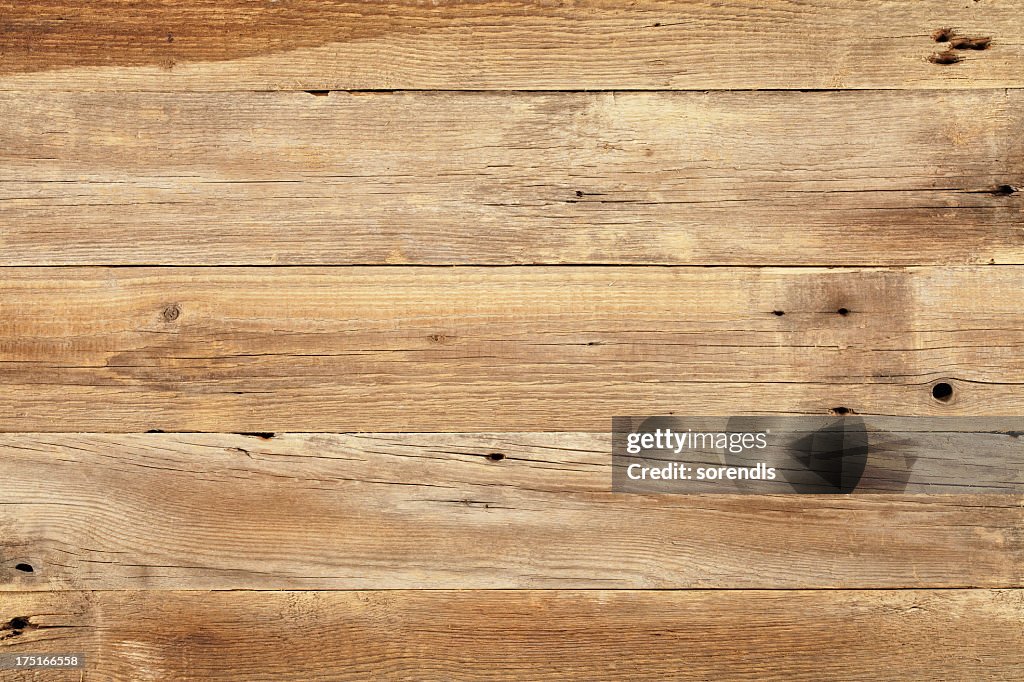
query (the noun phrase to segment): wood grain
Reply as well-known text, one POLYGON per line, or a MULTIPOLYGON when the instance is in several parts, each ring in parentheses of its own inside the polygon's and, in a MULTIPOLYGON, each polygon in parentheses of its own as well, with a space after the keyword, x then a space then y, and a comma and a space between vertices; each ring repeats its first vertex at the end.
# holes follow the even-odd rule
MULTIPOLYGON (((1019 415, 1024 413, 1024 136, 1024 17, 1019 0, 501 0, 473 1, 239 0, 0 0, 0 654, 85 652, 86 671, 0 673, 3 680, 666 680, 1020 680, 1024 666, 1024 516, 1022 495, 634 495, 611 492, 611 418, 615 415, 1019 415), (952 385, 951 397, 933 397, 938 381, 952 385)), ((1024 439, 1018 426, 971 433, 965 426, 889 438, 867 474, 923 458, 916 482, 959 493, 970 480, 1002 492, 1021 489, 1024 439)))
MULTIPOLYGON (((0 609, 2 619, 26 617, 31 625, 17 636, 0 642, 0 651, 34 651, 42 647, 85 652, 88 665, 84 680, 366 680, 666 680, 876 680, 880 678, 906 680, 1012 680, 1024 666, 1024 600, 1019 590, 896 591, 637 592, 625 591, 546 592, 460 592, 428 591, 313 593, 64 593, 8 595, 0 609)), ((34 677, 30 679, 80 679, 75 677, 34 677)))
POLYGON ((1016 0, 959 1, 875 0, 731 0, 727 2, 656 0, 623 3, 610 0, 460 2, 317 0, 259 3, 242 0, 194 0, 190 3, 49 0, 13 1, 0 2, 0 87, 8 89, 153 90, 400 89, 614 89, 931 88, 1020 87, 1024 81, 1024 17, 1016 0), (955 28, 955 38, 991 38, 986 50, 950 50, 953 59, 929 60, 955 43, 936 43, 931 34, 943 27, 955 28))
POLYGON ((902 92, 883 96, 873 92, 775 93, 334 93, 322 98, 300 93, 181 94, 165 93, 0 93, 0 265, 441 264, 581 263, 616 264, 869 265, 1024 263, 1024 91, 902 92))
POLYGON ((838 405, 860 414, 1018 415, 1022 409, 1024 319, 1019 300, 1021 267, 888 269, 583 267, 435 268, 16 268, 4 270, 0 285, 0 431, 401 431, 608 430, 612 415, 825 413, 838 405), (948 380, 955 391, 945 403, 932 398, 931 384, 948 380))
MULTIPOLYGON (((0 545, 0 590, 137 589, 247 589, 764 588, 1024 587, 1024 511, 1021 495, 868 495, 848 497, 793 495, 729 496, 635 495, 611 492, 610 437, 605 433, 497 434, 278 434, 271 438, 231 434, 19 434, 0 437, 0 478, 4 483, 0 545)), ((988 449, 1020 447, 1010 434, 975 439, 975 462, 984 463, 988 449)))

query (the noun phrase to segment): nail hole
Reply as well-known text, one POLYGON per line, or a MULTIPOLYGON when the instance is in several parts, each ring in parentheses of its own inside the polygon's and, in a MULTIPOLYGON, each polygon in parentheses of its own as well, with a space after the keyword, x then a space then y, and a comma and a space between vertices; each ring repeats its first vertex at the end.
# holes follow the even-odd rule
POLYGON ((772 311, 773 316, 774 315, 780 317, 785 315, 785 312, 781 310, 776 310, 772 311))
POLYGON ((34 572, 34 568, 30 564, 24 563, 19 563, 15 565, 15 569, 22 572, 30 573, 34 572))
POLYGON ((949 42, 954 34, 952 28, 940 28, 933 32, 931 37, 935 42, 942 43, 949 42))
POLYGON ((850 312, 847 308, 843 307, 842 307, 837 310, 837 314, 841 316, 847 316, 851 313, 850 312))
POLYGON ((991 194, 998 196, 1010 196, 1014 194, 1020 190, 1012 186, 1007 184, 999 185, 999 186, 992 190, 991 194))
POLYGON ((318 97, 325 97, 329 95, 330 91, 328 90, 306 90, 305 93, 318 97))
POLYGON ((967 37, 959 37, 953 38, 950 42, 951 48, 958 50, 986 50, 990 47, 991 41, 990 37, 975 38, 967 37))
POLYGON ((935 384, 932 388, 932 397, 941 402, 947 402, 952 398, 953 392, 953 387, 948 382, 942 382, 935 384))
POLYGON ((940 65, 948 65, 955 64, 962 61, 962 57, 951 50, 944 51, 946 52, 932 54, 928 59, 929 62, 940 65))
POLYGON ((501 461, 505 459, 505 455, 501 453, 494 452, 487 455, 487 459, 491 461, 497 462, 501 461))

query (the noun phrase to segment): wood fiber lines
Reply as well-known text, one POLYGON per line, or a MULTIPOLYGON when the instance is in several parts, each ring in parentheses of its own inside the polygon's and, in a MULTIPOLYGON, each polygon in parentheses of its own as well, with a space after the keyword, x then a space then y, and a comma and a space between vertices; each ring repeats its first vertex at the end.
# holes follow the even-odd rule
POLYGON ((259 1, 0 0, 0 655, 84 653, 82 671, 0 671, 0 680, 667 680, 1014 680, 1024 678, 1024 503, 1020 494, 963 494, 965 480, 984 480, 986 491, 1020 488, 1024 438, 1018 431, 960 428, 907 434, 899 446, 926 461, 928 481, 952 494, 772 495, 643 495, 612 492, 611 417, 618 415, 1020 416, 1024 411, 1024 20, 1020 0, 801 0, 259 1))

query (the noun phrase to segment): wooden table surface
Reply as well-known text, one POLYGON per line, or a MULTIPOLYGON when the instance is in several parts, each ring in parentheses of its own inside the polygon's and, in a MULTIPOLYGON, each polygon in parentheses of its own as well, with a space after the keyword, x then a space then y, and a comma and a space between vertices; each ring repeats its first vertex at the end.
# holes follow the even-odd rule
MULTIPOLYGON (((0 671, 0 680, 1024 680, 1024 497, 1017 495, 728 496, 635 495, 611 492, 611 418, 616 415, 1021 415, 1024 411, 1024 10, 1022 0, 587 0, 459 1, 229 0, 0 1, 0 654, 84 652, 87 667, 71 671, 0 671), (952 396, 933 397, 935 383, 949 383, 952 396)), ((1018 447, 1022 435, 1011 432, 991 447, 1018 447)))

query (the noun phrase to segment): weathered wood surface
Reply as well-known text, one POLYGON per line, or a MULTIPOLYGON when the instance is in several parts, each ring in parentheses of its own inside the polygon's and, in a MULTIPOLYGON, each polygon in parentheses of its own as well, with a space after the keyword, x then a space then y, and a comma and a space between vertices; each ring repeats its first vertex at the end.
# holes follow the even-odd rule
MULTIPOLYGON (((85 652, 90 667, 81 680, 335 680, 666 680, 1014 680, 1024 668, 1024 598, 1019 590, 918 590, 912 591, 773 591, 739 592, 527 591, 498 592, 430 591, 297 593, 156 593, 110 592, 7 595, 0 605, 0 619, 26 619, 29 627, 3 633, 0 651, 33 651, 43 648, 85 652)), ((76 672, 19 679, 80 679, 76 672)))
POLYGON ((881 96, 875 92, 775 93, 335 93, 320 98, 304 93, 171 94, 135 93, 0 93, 0 265, 107 264, 486 264, 535 263, 809 265, 1024 263, 1024 90, 976 92, 898 92, 881 96))
POLYGON ((403 431, 608 430, 612 415, 824 413, 840 405, 860 414, 1019 415, 1024 407, 1024 320, 1019 297, 1024 269, 999 267, 881 269, 576 267, 444 268, 10 268, 0 278, 0 431, 403 431), (933 399, 931 385, 947 380, 955 391, 946 403, 933 399))
POLYGON ((966 2, 959 0, 810 0, 797 3, 780 0, 733 0, 726 2, 675 0, 542 2, 537 0, 481 2, 401 0, 385 3, 332 0, 295 0, 259 3, 242 0, 194 0, 189 3, 44 0, 0 2, 0 89, 272 90, 277 89, 623 89, 910 88, 1020 87, 1024 82, 1024 18, 1017 0, 966 2), (932 35, 941 28, 955 28, 954 38, 991 39, 974 43, 987 49, 951 49, 955 42, 936 42, 932 35))
MULTIPOLYGON (((3 482, 0 590, 159 589, 781 588, 1024 587, 1024 508, 1019 495, 730 496, 631 495, 611 492, 610 442, 607 433, 498 434, 277 434, 270 438, 232 434, 21 434, 0 436, 0 478, 3 482)), ((979 465, 987 459, 982 453, 1015 446, 1014 435, 977 436, 979 465)))

